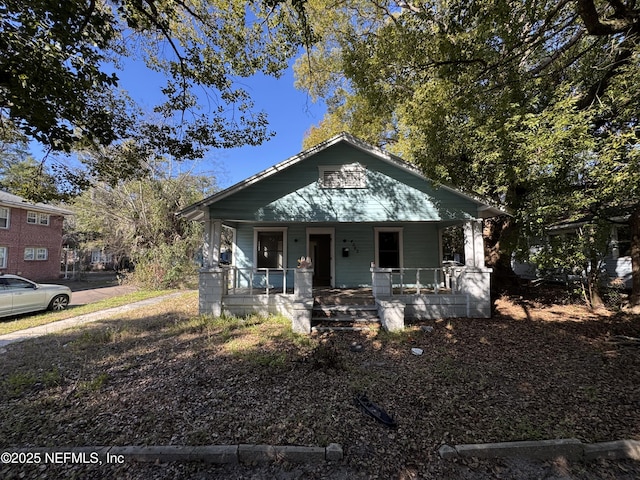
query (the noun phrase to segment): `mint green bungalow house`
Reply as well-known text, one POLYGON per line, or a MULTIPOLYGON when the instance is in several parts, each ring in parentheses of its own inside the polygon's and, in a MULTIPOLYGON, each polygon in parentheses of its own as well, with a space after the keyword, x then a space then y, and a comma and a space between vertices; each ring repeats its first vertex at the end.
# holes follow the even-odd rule
POLYGON ((486 317, 490 315, 490 269, 485 267, 481 219, 504 213, 472 196, 442 185, 436 185, 413 166, 397 157, 343 133, 184 209, 179 214, 189 219, 204 222, 204 265, 200 272, 199 301, 201 313, 218 314, 281 313, 291 318, 294 332, 311 332, 314 292, 320 289, 362 289, 371 295, 382 326, 390 330, 402 329, 408 318, 486 317), (453 225, 463 226, 464 236, 464 263, 443 265, 442 231, 453 225))

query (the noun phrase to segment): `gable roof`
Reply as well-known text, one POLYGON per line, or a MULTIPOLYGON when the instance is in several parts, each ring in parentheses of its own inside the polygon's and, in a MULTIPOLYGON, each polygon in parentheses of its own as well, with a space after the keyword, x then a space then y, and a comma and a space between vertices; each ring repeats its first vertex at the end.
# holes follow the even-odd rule
POLYGON ((24 198, 4 191, 0 191, 0 205, 34 211, 56 215, 73 215, 73 211, 64 208, 42 203, 32 203, 24 198))
MULTIPOLYGON (((250 177, 189 206, 177 213, 179 215, 191 220, 203 220, 204 210, 213 204, 248 187, 285 170, 320 152, 340 143, 344 143, 423 180, 433 182, 422 174, 415 166, 384 150, 369 144, 347 133, 343 132, 315 146, 289 158, 250 177)), ((509 213, 490 204, 476 196, 468 194, 443 184, 439 182, 438 187, 449 191, 478 205, 479 215, 485 218, 509 213)))

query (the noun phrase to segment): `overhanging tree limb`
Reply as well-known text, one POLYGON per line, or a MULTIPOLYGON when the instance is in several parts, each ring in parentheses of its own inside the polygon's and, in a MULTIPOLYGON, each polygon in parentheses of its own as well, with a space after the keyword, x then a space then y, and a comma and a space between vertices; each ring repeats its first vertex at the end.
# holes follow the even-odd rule
POLYGON ((610 0, 604 3, 609 5, 614 11, 614 15, 607 17, 603 16, 603 12, 599 12, 593 0, 576 0, 577 4, 577 9, 583 21, 588 32, 592 35, 613 35, 626 32, 637 29, 638 20, 640 17, 640 10, 631 8, 623 2, 618 0, 610 0))

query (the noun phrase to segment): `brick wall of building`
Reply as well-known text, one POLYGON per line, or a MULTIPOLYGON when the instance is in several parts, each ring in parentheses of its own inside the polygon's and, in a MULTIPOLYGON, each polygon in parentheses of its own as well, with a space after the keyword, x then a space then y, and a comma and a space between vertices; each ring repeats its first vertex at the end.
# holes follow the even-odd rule
POLYGON ((60 275, 60 266, 62 246, 62 234, 63 216, 53 214, 49 216, 49 225, 44 225, 27 223, 27 210, 10 207, 9 229, 0 228, 0 247, 7 247, 7 257, 6 268, 1 268, 0 272, 5 273, 17 274, 36 281, 57 279, 60 275), (25 260, 25 251, 28 248, 40 249, 45 248, 47 252, 47 260, 25 260))

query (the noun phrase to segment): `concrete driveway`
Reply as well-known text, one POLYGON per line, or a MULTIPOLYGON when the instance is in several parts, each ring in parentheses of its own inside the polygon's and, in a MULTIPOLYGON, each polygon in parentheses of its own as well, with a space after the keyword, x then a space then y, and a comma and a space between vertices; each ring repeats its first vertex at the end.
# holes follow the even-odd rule
POLYGON ((48 283, 64 285, 68 286, 72 291, 71 306, 78 306, 96 302, 102 300, 136 291, 136 287, 128 285, 120 285, 118 279, 116 272, 86 272, 77 278, 63 279, 56 279, 40 283, 48 283))
POLYGON ((84 305, 113 297, 122 295, 136 291, 136 287, 127 285, 109 286, 87 289, 74 290, 73 285, 69 284, 69 286, 72 290, 72 296, 70 304, 72 306, 84 305))

